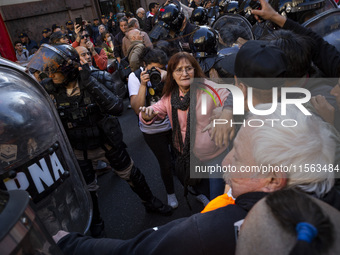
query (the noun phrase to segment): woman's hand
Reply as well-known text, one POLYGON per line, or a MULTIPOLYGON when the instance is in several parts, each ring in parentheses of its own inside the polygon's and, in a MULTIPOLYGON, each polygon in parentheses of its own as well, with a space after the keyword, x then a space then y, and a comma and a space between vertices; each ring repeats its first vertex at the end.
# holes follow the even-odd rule
POLYGON ((143 106, 144 107, 139 107, 140 112, 142 113, 142 117, 145 121, 149 121, 153 119, 158 113, 159 112, 155 112, 153 108, 151 106, 147 107, 143 106))

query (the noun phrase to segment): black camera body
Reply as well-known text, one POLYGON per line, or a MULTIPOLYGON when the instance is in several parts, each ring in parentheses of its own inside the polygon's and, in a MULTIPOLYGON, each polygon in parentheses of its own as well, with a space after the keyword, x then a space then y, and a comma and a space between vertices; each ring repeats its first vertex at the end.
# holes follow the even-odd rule
POLYGON ((146 72, 148 73, 150 78, 150 82, 152 85, 154 87, 161 83, 161 73, 154 67, 151 68, 151 69, 146 72))

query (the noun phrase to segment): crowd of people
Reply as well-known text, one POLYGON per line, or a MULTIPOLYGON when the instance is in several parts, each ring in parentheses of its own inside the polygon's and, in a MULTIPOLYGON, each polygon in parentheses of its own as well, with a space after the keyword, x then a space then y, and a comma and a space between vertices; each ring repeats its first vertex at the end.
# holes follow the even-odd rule
MULTIPOLYGON (((260 253, 301 254, 302 249, 317 254, 339 254, 340 194, 337 188, 337 174, 340 170, 340 52, 316 33, 300 25, 301 16, 280 15, 266 0, 260 0, 261 9, 252 9, 247 17, 233 15, 224 22, 218 20, 225 10, 219 2, 194 0, 187 6, 177 1, 167 1, 163 6, 155 2, 150 3, 148 13, 141 7, 133 13, 111 13, 107 16, 77 24, 69 19, 65 28, 55 25, 42 31, 43 38, 38 45, 23 32, 14 44, 19 64, 28 62, 27 68, 44 87, 54 101, 91 195, 94 208, 90 236, 60 231, 53 238, 65 254, 235 254, 251 254, 255 247, 260 253), (131 240, 103 239, 104 222, 99 211, 95 170, 99 160, 111 167, 119 177, 126 181, 141 200, 147 212, 170 215, 179 205, 174 185, 174 176, 179 179, 184 188, 184 195, 192 194, 206 207, 201 213, 144 231, 131 240), (167 203, 153 195, 141 170, 135 165, 126 148, 117 116, 121 114, 126 93, 129 98, 131 107, 139 119, 139 127, 146 143, 158 160, 161 178, 167 194, 167 203), (268 241, 253 232, 260 228, 258 219, 265 217, 263 210, 271 217, 262 221, 276 222, 268 237, 274 238, 284 232, 284 245, 280 245, 276 251, 266 245, 268 241), (206 167, 219 166, 236 170, 192 177, 194 166, 206 167), (240 170, 257 166, 294 166, 288 170, 248 172, 240 170), (272 25, 263 27, 258 39, 247 25, 255 20, 272 25), (306 165, 320 167, 321 171, 300 171, 306 165), (297 124, 289 127, 284 125, 287 118, 297 124), (280 226, 281 222, 289 222, 289 226, 280 226), (246 218, 238 236, 238 228, 246 218), (243 114, 233 114, 243 108, 243 114), (295 212, 288 207, 298 206, 295 212), (223 121, 223 125, 216 124, 216 120, 223 121), (229 83, 228 89, 222 86, 229 83), (249 123, 262 123, 255 126, 249 123)), ((271 227, 263 227, 264 232, 271 227)))

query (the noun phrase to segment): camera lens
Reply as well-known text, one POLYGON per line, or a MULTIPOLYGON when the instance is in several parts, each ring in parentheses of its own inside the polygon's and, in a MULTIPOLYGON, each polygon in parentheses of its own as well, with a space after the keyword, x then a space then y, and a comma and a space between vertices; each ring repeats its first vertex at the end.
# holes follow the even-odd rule
POLYGON ((158 85, 161 81, 161 75, 159 71, 155 68, 154 67, 149 71, 150 81, 153 86, 154 86, 158 85))

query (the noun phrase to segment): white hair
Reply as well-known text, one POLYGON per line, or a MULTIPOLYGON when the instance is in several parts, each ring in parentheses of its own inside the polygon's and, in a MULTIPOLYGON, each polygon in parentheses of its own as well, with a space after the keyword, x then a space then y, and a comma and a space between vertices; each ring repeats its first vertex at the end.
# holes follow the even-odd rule
MULTIPOLYGON (((308 193, 314 193, 318 198, 323 196, 334 186, 334 171, 328 170, 328 167, 334 163, 336 147, 340 145, 338 136, 331 130, 329 125, 316 115, 305 115, 294 105, 287 105, 286 110, 286 115, 281 116, 281 104, 278 104, 276 111, 270 115, 262 116, 255 115, 251 113, 247 116, 247 121, 251 119, 258 119, 263 121, 264 125, 260 127, 252 128, 251 133, 253 148, 253 155, 257 165, 286 166, 287 174, 287 187, 294 187, 308 193), (285 127, 281 124, 284 119, 293 119, 298 124, 294 127, 285 127), (274 119, 279 120, 274 122, 268 121, 268 119, 274 119)), ((269 109, 271 104, 256 105, 256 109, 261 110, 269 109)))
POLYGON ((141 7, 137 9, 136 14, 140 13, 143 9, 145 12, 144 8, 141 7))

